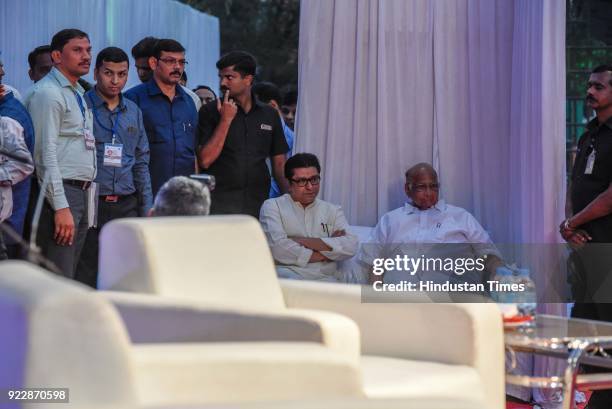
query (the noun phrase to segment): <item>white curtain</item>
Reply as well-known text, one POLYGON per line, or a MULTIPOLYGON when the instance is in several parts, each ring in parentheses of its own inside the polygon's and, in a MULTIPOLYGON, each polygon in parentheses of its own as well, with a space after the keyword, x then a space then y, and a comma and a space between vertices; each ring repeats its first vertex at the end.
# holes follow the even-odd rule
MULTIPOLYGON (((139 82, 130 52, 133 45, 145 36, 177 39, 187 49, 186 58, 189 62, 186 68, 190 89, 202 83, 216 88, 218 81, 215 63, 219 57, 220 47, 219 22, 217 18, 200 12, 177 1, 169 0, 0 0, 0 49, 6 72, 3 82, 24 91, 32 85, 28 75, 27 55, 35 47, 49 43, 54 33, 65 28, 78 28, 89 34, 92 45, 94 62, 97 52, 108 46, 116 46, 122 48, 130 57, 130 73, 126 90, 139 82)), ((93 68, 85 79, 93 83, 93 68)))
MULTIPOLYGON (((563 292, 565 278, 557 228, 564 216, 565 180, 565 2, 557 0, 301 0, 299 65, 299 95, 297 121, 296 152, 311 152, 318 155, 322 163, 322 198, 343 206, 351 224, 374 225, 382 214, 405 202, 403 173, 410 165, 423 161, 433 163, 439 173, 443 198, 472 212, 489 232, 496 243, 527 243, 527 253, 538 253, 531 265, 538 288, 557 295, 563 292)), ((541 305, 545 312, 564 313, 564 304, 541 305)), ((556 370, 546 361, 536 361, 536 371, 556 370)), ((544 401, 549 397, 537 391, 537 398, 544 401)))

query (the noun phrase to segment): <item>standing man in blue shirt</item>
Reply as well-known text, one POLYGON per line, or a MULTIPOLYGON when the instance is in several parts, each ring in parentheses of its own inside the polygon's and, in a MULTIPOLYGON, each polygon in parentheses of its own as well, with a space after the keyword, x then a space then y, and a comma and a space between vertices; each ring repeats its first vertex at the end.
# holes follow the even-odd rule
MULTIPOLYGON (((281 120, 283 131, 289 150, 286 155, 288 159, 292 153, 294 138, 295 140, 294 131, 284 121, 280 107, 281 99, 280 89, 272 82, 257 82, 252 88, 252 92, 258 100, 274 108, 278 113, 281 120)), ((278 185, 272 177, 271 182, 270 194, 269 197, 272 198, 280 197, 282 194, 278 185)))
POLYGON ((46 179, 48 183, 45 190, 46 201, 41 214, 38 235, 38 240, 44 255, 57 266, 64 276, 74 279, 74 273, 88 229, 88 190, 96 174, 95 140, 93 134, 93 116, 83 99, 84 90, 78 82, 79 78, 89 72, 91 60, 91 47, 88 35, 77 29, 66 29, 54 34, 51 43, 51 51, 54 67, 45 77, 36 83, 25 104, 32 118, 36 135, 34 152, 37 176, 40 184, 46 179))
POLYGON ((196 107, 194 102, 178 83, 186 64, 184 47, 177 41, 170 39, 161 39, 156 42, 153 56, 149 58, 149 64, 153 70, 153 78, 146 82, 127 91, 124 96, 137 103, 142 112, 151 153, 150 164, 150 171, 153 194, 157 193, 162 184, 174 176, 180 175, 185 176, 195 173, 195 132, 198 120, 196 107))
POLYGON ((109 47, 104 49, 97 55, 94 73, 96 86, 85 94, 85 99, 94 116, 94 133, 96 140, 96 152, 98 167, 98 172, 95 180, 98 185, 98 213, 96 226, 89 229, 77 270, 77 280, 96 288, 97 278, 99 246, 99 233, 105 224, 112 220, 125 217, 145 216, 152 205, 151 182, 149 172, 149 146, 140 109, 131 101, 123 97, 121 93, 128 79, 129 63, 127 54, 118 47, 109 47))

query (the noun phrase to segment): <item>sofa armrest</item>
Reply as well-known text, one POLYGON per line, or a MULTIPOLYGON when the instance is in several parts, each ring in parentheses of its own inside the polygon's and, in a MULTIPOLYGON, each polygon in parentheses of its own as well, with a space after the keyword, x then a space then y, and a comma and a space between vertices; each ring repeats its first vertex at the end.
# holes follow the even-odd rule
POLYGON ((123 320, 133 343, 202 342, 284 341, 289 342, 313 342, 322 344, 354 359, 359 357, 359 332, 356 324, 345 316, 323 311, 292 310, 284 309, 277 312, 231 309, 153 295, 122 292, 99 291, 102 295, 114 304, 123 320))
POLYGON ((362 334, 362 354, 387 356, 399 358, 438 362, 449 364, 472 366, 479 372, 484 384, 487 402, 493 403, 491 407, 502 408, 504 396, 504 348, 502 319, 498 307, 491 303, 428 303, 424 302, 366 303, 362 301, 361 293, 362 287, 358 285, 309 282, 289 280, 280 280, 286 304, 290 308, 320 309, 345 315, 356 322, 362 334))

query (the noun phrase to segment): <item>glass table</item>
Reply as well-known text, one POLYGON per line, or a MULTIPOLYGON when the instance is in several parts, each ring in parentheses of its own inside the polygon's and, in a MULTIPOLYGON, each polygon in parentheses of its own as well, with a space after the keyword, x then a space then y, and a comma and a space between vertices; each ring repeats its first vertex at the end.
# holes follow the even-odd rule
POLYGON ((607 373, 578 374, 579 365, 586 364, 612 370, 612 355, 608 355, 604 349, 612 348, 612 323, 547 315, 537 315, 532 323, 517 327, 505 328, 505 345, 511 360, 511 369, 516 368, 515 352, 525 352, 565 359, 568 364, 563 374, 558 376, 540 377, 525 375, 506 374, 506 382, 515 385, 529 387, 552 388, 561 388, 563 395, 563 409, 572 409, 574 400, 574 392, 578 387, 582 390, 593 390, 612 389, 612 371, 607 373))

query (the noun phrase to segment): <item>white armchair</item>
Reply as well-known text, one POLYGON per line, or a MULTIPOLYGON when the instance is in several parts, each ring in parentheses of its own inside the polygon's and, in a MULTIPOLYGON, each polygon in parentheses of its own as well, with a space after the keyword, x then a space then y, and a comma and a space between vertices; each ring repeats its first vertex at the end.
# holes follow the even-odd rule
MULTIPOLYGON (((447 304, 401 303, 367 304, 361 302, 361 288, 356 285, 291 281, 279 283, 265 238, 256 220, 246 216, 210 216, 198 218, 121 219, 109 223, 102 232, 99 288, 108 290, 137 292, 183 300, 204 309, 208 307, 239 309, 253 313, 295 314, 312 319, 313 309, 343 315, 355 321, 361 332, 361 353, 359 360, 363 373, 365 395, 374 398, 402 398, 431 399, 443 397, 458 401, 478 401, 493 409, 502 409, 504 405, 503 329, 500 315, 495 304, 447 304)), ((329 338, 339 342, 322 342, 341 351, 338 345, 353 345, 348 351, 349 358, 355 357, 351 349, 360 344, 331 334, 329 338)), ((313 320, 322 324, 326 319, 313 320)))
MULTIPOLYGON (((353 359, 314 342, 198 342, 139 344, 131 343, 116 310, 104 297, 85 287, 24 262, 1 262, 0 267, 0 344, 0 389, 46 387, 69 388, 69 403, 59 406, 73 408, 132 408, 150 405, 202 405, 216 403, 346 398, 363 396, 359 369, 353 359)), ((200 325, 208 326, 207 317, 199 317, 200 325)), ((37 408, 40 404, 22 406, 37 408)))

